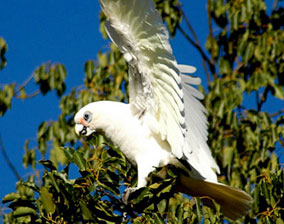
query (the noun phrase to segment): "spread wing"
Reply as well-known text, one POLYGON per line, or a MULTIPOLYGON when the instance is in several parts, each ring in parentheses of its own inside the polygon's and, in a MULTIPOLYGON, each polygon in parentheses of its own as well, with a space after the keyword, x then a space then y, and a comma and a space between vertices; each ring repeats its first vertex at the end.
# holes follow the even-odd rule
POLYGON ((118 47, 123 54, 129 65, 130 95, 130 103, 133 114, 137 116, 150 127, 152 131, 158 134, 170 144, 172 152, 178 159, 185 155, 189 156, 193 150, 199 150, 202 145, 206 145, 205 153, 215 164, 208 147, 206 143, 207 137, 207 128, 206 119, 204 113, 205 109, 197 99, 203 97, 199 91, 187 84, 200 84, 200 79, 189 76, 185 76, 180 73, 191 73, 195 71, 195 68, 185 65, 178 65, 172 53, 172 50, 168 40, 168 33, 157 10, 152 0, 100 0, 101 6, 108 19, 106 23, 106 30, 109 36, 118 47), (187 115, 185 115, 185 98, 188 102, 187 115), (195 143, 188 144, 192 139, 195 143), (183 93, 189 94, 186 98, 183 93), (186 88, 186 92, 182 90, 186 88))

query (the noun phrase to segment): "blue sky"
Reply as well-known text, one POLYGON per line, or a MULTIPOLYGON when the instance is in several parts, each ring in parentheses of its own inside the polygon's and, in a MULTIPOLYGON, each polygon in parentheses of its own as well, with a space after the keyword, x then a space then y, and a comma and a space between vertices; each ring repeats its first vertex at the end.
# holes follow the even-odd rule
MULTIPOLYGON (((66 93, 70 92, 72 88, 83 84, 84 74, 84 63, 90 59, 96 59, 96 55, 99 50, 107 50, 108 42, 102 39, 99 29, 99 5, 97 0, 86 0, 82 1, 74 0, 50 0, 46 1, 38 0, 27 0, 23 1, 15 0, 4 1, 0 0, 1 9, 0 18, 0 36, 4 38, 9 46, 6 56, 8 63, 5 69, 0 72, 0 84, 7 84, 13 82, 20 84, 40 65, 45 62, 59 62, 65 64, 67 71, 67 77, 66 81, 67 87, 66 93)), ((50 93, 45 96, 39 96, 26 100, 13 100, 12 108, 0 119, 0 133, 8 155, 22 177, 26 176, 33 170, 25 170, 22 165, 22 158, 24 154, 24 144, 26 139, 36 140, 37 128, 42 121, 55 120, 60 113, 58 105, 59 100, 54 93, 50 93)), ((187 1, 183 0, 183 8, 204 47, 208 32, 207 25, 206 1, 187 1)), ((179 34, 171 41, 174 53, 179 63, 192 65, 198 68, 197 75, 201 77, 204 84, 206 80, 199 53, 179 34)), ((16 179, 0 153, 0 173, 1 177, 0 198, 15 190, 16 179)), ((38 89, 34 84, 30 84, 27 89, 30 93, 38 89)), ((280 108, 278 101, 268 105, 276 110, 280 108)))

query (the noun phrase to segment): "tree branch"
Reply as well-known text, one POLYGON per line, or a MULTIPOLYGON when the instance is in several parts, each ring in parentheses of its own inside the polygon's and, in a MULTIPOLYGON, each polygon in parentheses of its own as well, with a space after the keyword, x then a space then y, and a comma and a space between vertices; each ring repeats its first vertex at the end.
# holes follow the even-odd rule
POLYGON ((274 0, 273 6, 273 10, 275 10, 276 9, 278 4, 278 0, 274 0))
POLYGON ((17 99, 26 99, 34 97, 40 94, 41 91, 40 90, 36 90, 36 91, 30 94, 22 96, 18 95, 17 95, 22 89, 26 87, 29 82, 34 78, 34 73, 32 73, 19 87, 15 90, 14 97, 17 99))
POLYGON ((0 149, 9 167, 12 171, 13 172, 17 179, 18 180, 22 179, 21 178, 18 172, 15 167, 10 160, 7 154, 2 140, 1 135, 0 136, 0 149))
MULTIPOLYGON (((186 24, 189 30, 192 34, 194 38, 195 42, 196 45, 201 49, 202 49, 198 38, 194 30, 189 21, 189 20, 184 12, 181 7, 179 7, 180 11, 181 11, 186 24)), ((209 72, 206 65, 206 62, 203 56, 202 59, 202 63, 205 73, 206 73, 207 81, 208 85, 210 82, 210 77, 209 72)))
POLYGON ((40 94, 40 90, 36 90, 36 91, 28 95, 26 95, 23 97, 19 96, 15 96, 16 99, 26 99, 34 97, 40 94))
MULTIPOLYGON (((211 10, 211 6, 209 1, 208 0, 207 9, 208 21, 209 37, 210 45, 213 46, 214 45, 213 42, 213 34, 212 23, 211 12, 210 14, 211 10)), ((211 53, 210 60, 210 64, 213 64, 214 66, 214 55, 213 48, 211 47, 211 50, 210 55, 211 53)), ((214 71, 213 75, 216 80, 217 77, 215 73, 215 68, 214 71)))
POLYGON ((19 86, 15 92, 15 95, 19 92, 33 79, 34 75, 33 73, 19 86))
POLYGON ((284 142, 280 137, 279 140, 280 144, 284 147, 284 142))
POLYGON ((207 63, 209 66, 210 70, 212 74, 215 74, 215 65, 211 63, 207 56, 206 55, 203 51, 201 47, 197 45, 191 37, 178 25, 177 28, 184 36, 200 53, 202 57, 207 63))
POLYGON ((279 111, 268 115, 271 117, 275 117, 283 113, 284 113, 284 109, 283 109, 279 111))

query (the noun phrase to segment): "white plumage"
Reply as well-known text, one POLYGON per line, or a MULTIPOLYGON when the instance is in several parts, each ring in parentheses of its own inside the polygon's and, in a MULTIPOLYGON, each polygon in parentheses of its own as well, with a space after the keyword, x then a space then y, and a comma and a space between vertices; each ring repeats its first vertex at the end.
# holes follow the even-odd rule
MULTIPOLYGON (((138 188, 146 186, 146 177, 156 167, 172 164, 186 169, 179 160, 186 160, 192 169, 187 171, 191 178, 199 179, 196 183, 200 184, 209 181, 203 186, 209 186, 211 181, 216 186, 221 186, 229 191, 226 200, 231 200, 230 196, 237 192, 243 194, 245 199, 238 203, 243 203, 242 208, 233 213, 226 212, 232 218, 237 218, 246 212, 251 198, 246 193, 218 183, 217 176, 214 171, 219 172, 219 168, 213 158, 207 143, 207 129, 206 110, 199 100, 204 97, 198 90, 191 86, 200 84, 200 79, 186 74, 195 72, 196 68, 186 65, 178 65, 173 55, 168 39, 168 33, 152 0, 100 0, 101 7, 108 19, 106 23, 106 31, 113 42, 118 46, 129 66, 130 104, 106 101, 92 103, 82 108, 75 116, 76 132, 80 134, 88 135, 96 131, 102 132, 107 137, 112 140, 138 169, 138 188)), ((185 188, 184 193, 191 189, 190 183, 181 183, 185 188)), ((210 190, 205 190, 198 196, 205 195, 210 196, 210 190)), ((214 197, 218 201, 215 191, 214 197)))

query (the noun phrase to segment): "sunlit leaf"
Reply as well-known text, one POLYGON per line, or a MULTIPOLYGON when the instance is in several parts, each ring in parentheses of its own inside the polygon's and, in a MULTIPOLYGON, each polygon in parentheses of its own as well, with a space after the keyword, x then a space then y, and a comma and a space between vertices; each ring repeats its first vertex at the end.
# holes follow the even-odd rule
POLYGON ((48 214, 53 214, 55 211, 56 207, 53 200, 52 194, 49 193, 47 188, 45 187, 41 187, 40 191, 41 199, 42 204, 44 209, 45 209, 48 214))
POLYGON ((35 215, 36 213, 37 212, 33 209, 29 207, 19 207, 13 212, 13 216, 17 217, 29 215, 35 215))

